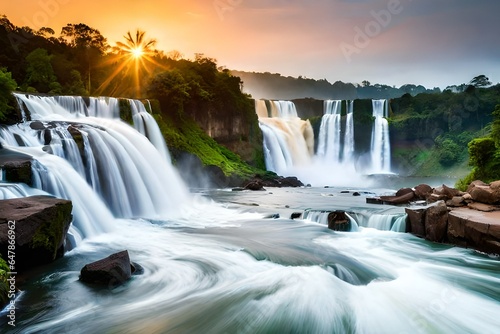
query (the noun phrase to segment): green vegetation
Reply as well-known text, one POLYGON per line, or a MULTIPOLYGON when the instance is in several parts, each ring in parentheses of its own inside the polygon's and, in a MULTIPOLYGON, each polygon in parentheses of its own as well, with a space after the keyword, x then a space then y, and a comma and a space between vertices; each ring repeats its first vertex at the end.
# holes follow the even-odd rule
MULTIPOLYGON (((99 31, 82 23, 65 25, 57 38, 52 28, 44 27, 36 31, 28 27, 16 27, 4 16, 0 16, 0 105, 0 121, 15 105, 11 92, 16 89, 27 92, 66 95, 95 95, 158 100, 162 109, 153 113, 167 121, 172 129, 163 128, 170 146, 197 154, 206 165, 218 165, 226 173, 247 174, 255 169, 264 168, 262 138, 252 100, 241 92, 243 82, 226 69, 218 68, 216 60, 197 53, 193 60, 183 59, 178 52, 165 53, 155 49, 155 40, 146 38, 143 31, 129 32, 113 48, 99 31), (181 132, 180 124, 187 127, 181 132), (220 147, 212 138, 224 145, 220 147), (245 162, 251 163, 254 167, 247 166, 245 162), (229 150, 239 153, 242 158, 229 150)), ((133 124, 129 102, 120 99, 120 116, 126 123, 133 124)))
POLYGON ((493 121, 491 124, 491 129, 488 135, 484 137, 474 139, 468 143, 469 161, 469 165, 472 166, 472 171, 464 178, 457 183, 457 187, 463 190, 465 190, 470 183, 475 180, 481 180, 484 182, 491 182, 496 180, 500 180, 500 143, 499 139, 500 135, 500 104, 497 105, 492 113, 493 121))
MULTIPOLYGON (((479 88, 471 85, 461 93, 453 93, 447 90, 439 94, 420 94, 416 96, 405 94, 400 98, 391 100, 391 109, 389 122, 391 126, 391 140, 394 144, 393 158, 398 166, 414 175, 423 176, 443 175, 456 176, 462 176, 467 173, 468 143, 474 138, 483 136, 487 130, 487 126, 491 121, 491 111, 494 105, 500 103, 500 85, 487 88, 479 88)), ((474 82, 478 81, 477 87, 483 87, 483 81, 480 76, 473 79, 474 82)))
POLYGON ((218 143, 210 137, 187 115, 157 115, 154 116, 166 141, 169 148, 173 152, 179 151, 188 152, 197 155, 205 166, 215 165, 220 167, 226 176, 234 174, 244 178, 249 177, 257 173, 266 173, 262 169, 254 168, 242 161, 240 157, 218 143))
POLYGON ((6 274, 10 271, 7 264, 0 254, 0 306, 2 306, 6 304, 8 300, 8 296, 9 286, 7 281, 8 275, 6 274))
POLYGON ((12 101, 13 99, 12 92, 17 86, 16 81, 12 79, 12 74, 4 68, 0 68, 0 121, 4 121, 6 119, 6 115, 12 110, 15 109, 11 106, 13 105, 12 101))

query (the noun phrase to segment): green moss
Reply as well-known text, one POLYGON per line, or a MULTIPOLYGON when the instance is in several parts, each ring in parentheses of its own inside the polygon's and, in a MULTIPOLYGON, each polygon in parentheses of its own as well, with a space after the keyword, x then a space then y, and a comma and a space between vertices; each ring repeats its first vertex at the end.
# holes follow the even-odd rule
POLYGON ((0 253, 0 306, 4 305, 6 304, 8 300, 8 296, 9 286, 7 280, 8 276, 7 273, 11 271, 9 269, 7 265, 7 264, 0 253))
POLYGON ((202 162, 205 166, 214 165, 220 167, 226 176, 235 175, 244 177, 248 177, 254 174, 264 172, 262 169, 256 168, 249 165, 242 161, 240 157, 225 147, 219 144, 205 133, 194 121, 185 115, 174 119, 160 115, 154 115, 157 122, 169 148, 187 152, 194 154, 199 157, 202 162))
POLYGON ((36 231, 32 240, 30 247, 34 250, 38 250, 47 255, 47 260, 52 261, 57 257, 57 253, 60 240, 62 240, 68 216, 71 216, 72 204, 69 202, 65 204, 58 204, 55 208, 51 209, 51 214, 36 231))
POLYGON ((133 125, 132 112, 130 101, 127 99, 119 99, 119 106, 120 118, 127 123, 131 125, 133 125))

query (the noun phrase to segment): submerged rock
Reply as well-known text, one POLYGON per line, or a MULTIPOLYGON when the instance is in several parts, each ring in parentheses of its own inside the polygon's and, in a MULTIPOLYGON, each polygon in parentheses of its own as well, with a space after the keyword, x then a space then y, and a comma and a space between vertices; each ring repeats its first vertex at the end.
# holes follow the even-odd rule
POLYGON ((80 280, 84 282, 95 284, 106 285, 111 288, 113 288, 126 282, 132 276, 132 271, 136 271, 137 267, 131 264, 128 252, 129 251, 125 250, 114 254, 113 254, 103 259, 87 264, 81 269, 80 280))
POLYGON ((48 263, 63 255, 66 235, 72 220, 72 205, 71 201, 53 198, 46 196, 35 196, 31 197, 3 200, 0 201, 0 251, 6 259, 8 242, 8 231, 12 229, 15 233, 16 269, 23 269, 42 264, 48 263))

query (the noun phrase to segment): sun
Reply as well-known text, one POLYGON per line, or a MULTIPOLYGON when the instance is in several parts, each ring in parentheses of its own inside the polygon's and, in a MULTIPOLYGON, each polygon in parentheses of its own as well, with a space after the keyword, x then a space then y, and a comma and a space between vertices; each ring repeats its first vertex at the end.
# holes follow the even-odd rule
POLYGON ((98 92, 104 90, 115 77, 121 73, 129 73, 133 81, 132 88, 135 92, 135 97, 139 98, 141 91, 141 77, 151 72, 151 66, 163 66, 155 61, 155 56, 158 51, 154 48, 156 43, 156 39, 145 39, 145 32, 138 29, 133 35, 130 31, 124 36, 125 41, 123 42, 118 41, 113 49, 112 58, 110 58, 110 62, 115 62, 117 59, 120 64, 114 71, 101 85, 97 90, 98 92))
POLYGON ((144 54, 144 49, 143 51, 142 47, 136 47, 138 48, 133 48, 129 51, 132 57, 136 59, 141 58, 144 54))

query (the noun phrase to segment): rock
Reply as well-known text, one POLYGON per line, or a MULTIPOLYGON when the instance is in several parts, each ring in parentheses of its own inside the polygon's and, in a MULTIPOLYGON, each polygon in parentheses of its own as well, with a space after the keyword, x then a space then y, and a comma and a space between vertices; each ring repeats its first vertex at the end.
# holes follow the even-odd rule
POLYGON ((395 195, 397 197, 403 196, 412 193, 410 194, 414 194, 413 190, 410 188, 402 188, 398 190, 395 195))
POLYGON ((445 196, 449 199, 453 199, 452 198, 460 195, 460 191, 457 189, 449 187, 443 184, 442 187, 442 191, 445 196))
POLYGON ((43 130, 45 129, 45 125, 40 121, 32 121, 30 124, 30 128, 36 130, 43 130))
POLYGON ((473 248, 485 252, 495 254, 500 254, 500 212, 489 212, 489 213, 477 211, 466 208, 453 209, 449 214, 448 240, 453 243, 464 247, 473 248))
POLYGON ((111 255, 103 259, 87 264, 81 269, 80 280, 84 282, 95 284, 106 285, 111 288, 113 288, 124 283, 131 277, 132 271, 132 267, 129 256, 128 251, 126 250, 111 255))
POLYGON ((250 182, 246 185, 245 185, 244 189, 255 191, 261 191, 265 190, 262 184, 263 183, 257 180, 255 180, 250 182))
POLYGON ((416 197, 421 200, 425 200, 432 194, 433 188, 426 184, 421 184, 417 186, 416 185, 414 192, 416 197))
POLYGON ((487 186, 489 185, 480 180, 476 180, 472 182, 471 182, 466 192, 469 193, 471 192, 474 187, 479 186, 487 186))
POLYGON ((290 217, 290 219, 296 219, 301 217, 302 216, 302 212, 293 212, 290 217))
POLYGON ((407 215, 407 224, 409 227, 409 232, 417 236, 421 237, 425 237, 425 215, 426 209, 422 208, 406 208, 405 211, 407 215))
POLYGON ((335 212, 330 212, 327 219, 328 221, 328 228, 335 231, 350 231, 351 227, 350 221, 349 219, 343 211, 333 211, 335 212))
POLYGON ((242 191, 246 189, 242 187, 235 187, 231 189, 233 190, 231 191, 242 191))
POLYGON ((360 196, 362 195, 358 192, 354 192, 352 196, 360 196))
POLYGON ((442 200, 446 200, 447 199, 446 195, 440 194, 442 195, 440 195, 433 193, 427 198, 427 202, 430 203, 434 203, 442 200))
POLYGON ((465 202, 463 197, 461 196, 454 196, 452 199, 447 201, 446 204, 447 206, 454 207, 458 207, 465 206, 465 202))
POLYGON ((283 187, 301 187, 305 185, 296 177, 286 177, 280 180, 282 188, 283 187))
POLYGON ((500 197, 495 196, 495 194, 493 190, 488 186, 478 185, 474 186, 469 193, 474 201, 487 204, 493 204, 500 203, 500 197))
POLYGON ((0 166, 5 172, 5 180, 9 182, 20 183, 32 184, 32 178, 31 165, 32 157, 29 155, 10 150, 5 148, 0 148, 0 166))
POLYGON ((3 165, 2 168, 5 172, 5 180, 9 182, 18 183, 24 183, 30 186, 32 185, 32 176, 31 161, 11 161, 13 162, 8 162, 3 165))
POLYGON ((366 203, 371 204, 383 204, 383 202, 381 198, 377 197, 367 197, 366 199, 366 203))
POLYGON ((468 206, 471 209, 484 212, 488 212, 499 211, 500 209, 500 207, 486 204, 482 203, 474 202, 473 203, 469 203, 468 206))
POLYGON ((63 255, 64 251, 64 245, 68 229, 72 220, 72 203, 67 200, 58 199, 46 196, 35 196, 31 197, 3 200, 0 201, 0 251, 6 259, 8 242, 8 231, 12 224, 15 220, 16 264, 16 269, 20 270, 42 264, 48 263, 63 255))
POLYGON ((445 203, 441 201, 435 205, 431 206, 426 210, 425 217, 425 239, 436 242, 442 242, 446 241, 447 229, 448 211, 447 207, 445 203))
POLYGON ((406 204, 413 200, 414 196, 414 192, 410 189, 411 191, 399 196, 380 196, 380 199, 385 203, 394 205, 401 204, 406 204))

